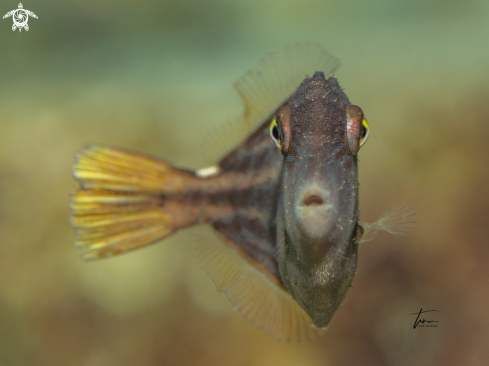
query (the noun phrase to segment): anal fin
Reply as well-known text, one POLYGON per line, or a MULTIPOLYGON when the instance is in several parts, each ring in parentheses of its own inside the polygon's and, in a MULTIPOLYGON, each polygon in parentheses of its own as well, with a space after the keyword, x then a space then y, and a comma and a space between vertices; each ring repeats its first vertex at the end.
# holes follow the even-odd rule
POLYGON ((211 277, 215 283, 218 290, 224 293, 234 309, 239 312, 258 327, 279 341, 292 342, 310 341, 318 338, 325 330, 314 327, 310 317, 281 285, 280 280, 253 265, 226 238, 216 239, 217 232, 207 225, 199 234, 199 239, 195 245, 199 264, 211 277))

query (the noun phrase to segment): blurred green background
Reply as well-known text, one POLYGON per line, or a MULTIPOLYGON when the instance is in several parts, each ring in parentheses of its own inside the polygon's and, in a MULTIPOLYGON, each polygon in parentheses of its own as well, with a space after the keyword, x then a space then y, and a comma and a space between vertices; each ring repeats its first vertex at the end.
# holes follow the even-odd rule
MULTIPOLYGON (((489 2, 485 0, 307 0, 297 1, 255 0, 27 1, 22 5, 40 18, 29 20, 30 31, 12 32, 12 18, 0 21, 0 365, 414 365, 484 365, 489 358, 488 174, 489 152, 489 2), (284 45, 306 40, 320 42, 343 63, 336 75, 353 103, 362 106, 371 126, 371 137, 360 153, 361 204, 363 221, 372 221, 393 204, 408 204, 416 209, 418 223, 414 232, 405 238, 383 235, 361 247, 357 275, 341 308, 336 313, 325 336, 315 344, 279 344, 232 310, 224 296, 216 291, 211 280, 195 265, 190 246, 193 229, 183 231, 155 246, 116 259, 87 264, 79 260, 79 251, 72 246, 73 233, 68 222, 68 198, 78 188, 69 171, 74 152, 90 142, 124 147, 160 156, 186 168, 202 168, 201 141, 207 130, 241 113, 241 103, 231 84, 269 52, 282 49, 284 45), (439 328, 413 328, 414 316, 419 309, 438 309, 439 328)), ((17 8, 17 1, 5 0, 0 3, 0 15, 17 8)))

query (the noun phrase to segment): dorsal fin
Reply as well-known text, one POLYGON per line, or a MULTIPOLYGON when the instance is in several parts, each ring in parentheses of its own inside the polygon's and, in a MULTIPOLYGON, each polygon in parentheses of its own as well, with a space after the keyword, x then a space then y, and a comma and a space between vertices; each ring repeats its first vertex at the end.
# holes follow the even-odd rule
POLYGON ((202 143, 202 162, 206 165, 215 165, 225 156, 232 151, 249 135, 250 129, 247 128, 243 117, 239 117, 232 120, 217 125, 210 129, 204 137, 202 143))
POLYGON ((206 164, 212 165, 217 163, 223 156, 234 148, 259 124, 264 123, 271 114, 289 99, 305 78, 312 75, 317 71, 322 71, 326 77, 332 74, 339 65, 339 61, 325 50, 319 44, 308 42, 302 42, 285 47, 282 51, 271 53, 260 60, 258 65, 238 80, 234 85, 242 100, 244 111, 242 117, 220 125, 209 133, 204 140, 203 153, 206 164))
POLYGON ((234 248, 232 243, 224 238, 217 239, 215 235, 216 231, 209 226, 203 226, 199 232, 195 247, 198 261, 201 266, 212 278, 218 290, 224 293, 234 309, 239 312, 258 327, 279 341, 292 342, 301 342, 314 340, 324 333, 325 329, 320 329, 313 326, 313 322, 309 316, 275 278, 268 276, 245 259, 239 252, 238 247, 234 248))
POLYGON ((288 46, 282 51, 269 54, 261 59, 257 67, 246 74, 234 84, 244 104, 244 116, 246 125, 251 129, 258 123, 262 123, 282 104, 294 93, 306 76, 311 76, 317 71, 322 71, 326 78, 333 73, 339 65, 339 61, 325 50, 318 43, 304 42, 288 46))

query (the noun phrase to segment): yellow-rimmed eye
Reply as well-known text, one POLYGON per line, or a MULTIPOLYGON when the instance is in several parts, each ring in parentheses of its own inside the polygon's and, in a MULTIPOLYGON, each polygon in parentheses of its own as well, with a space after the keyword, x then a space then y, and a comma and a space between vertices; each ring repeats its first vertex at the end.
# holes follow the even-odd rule
POLYGON ((363 112, 359 106, 353 105, 348 105, 346 108, 346 135, 348 143, 350 150, 353 155, 357 155, 358 151, 366 141, 368 137, 369 133, 369 125, 364 117, 363 112))
POLYGON ((367 140, 369 135, 369 129, 370 131, 369 125, 366 119, 364 118, 363 117, 362 124, 360 130, 360 141, 359 146, 362 147, 367 140))
POLYGON ((275 145, 280 149, 282 148, 282 134, 281 127, 278 121, 276 115, 271 122, 269 130, 271 138, 275 145))

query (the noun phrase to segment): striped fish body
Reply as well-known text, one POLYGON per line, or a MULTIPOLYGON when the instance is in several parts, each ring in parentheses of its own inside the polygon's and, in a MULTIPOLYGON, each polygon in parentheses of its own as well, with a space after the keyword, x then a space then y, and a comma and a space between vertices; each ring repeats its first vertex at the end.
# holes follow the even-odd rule
POLYGON ((379 229, 398 235, 405 234, 412 228, 412 211, 403 207, 392 209, 375 224, 359 222, 357 153, 367 136, 364 129, 368 126, 359 107, 352 105, 334 77, 327 77, 337 67, 337 61, 319 46, 311 44, 298 44, 278 54, 271 54, 261 61, 259 67, 241 78, 235 86, 244 102, 244 117, 234 127, 246 131, 247 137, 241 141, 230 140, 229 153, 214 166, 196 171, 177 168, 163 160, 118 148, 95 146, 88 146, 76 154, 72 172, 82 188, 71 197, 72 223, 76 231, 75 245, 88 251, 81 257, 87 261, 111 257, 155 243, 188 226, 204 224, 202 237, 195 246, 200 263, 237 311, 278 340, 293 341, 311 340, 321 335, 345 296, 356 271, 358 243, 372 239, 379 229), (219 239, 210 238, 206 227, 219 239))
POLYGON ((77 229, 76 246, 97 250, 85 254, 85 259, 98 259, 111 257, 140 247, 137 242, 144 246, 153 243, 148 241, 152 232, 157 241, 175 231, 189 226, 206 223, 211 225, 232 243, 240 243, 238 249, 257 266, 263 266, 272 277, 279 278, 275 246, 276 230, 275 220, 278 192, 278 185, 282 164, 281 154, 270 141, 267 121, 236 149, 220 161, 213 174, 204 175, 199 171, 195 172, 176 168, 164 161, 121 149, 96 146, 88 146, 77 154, 73 170, 76 178, 84 188, 72 196, 72 223, 77 229), (148 175, 152 175, 156 182, 149 182, 148 175))

